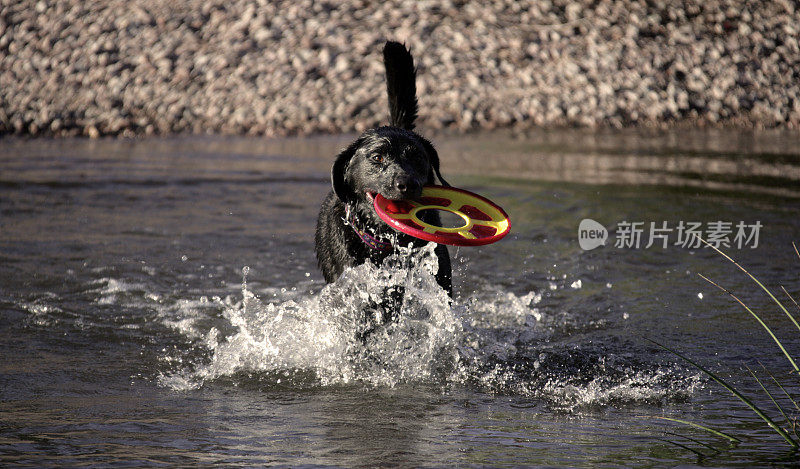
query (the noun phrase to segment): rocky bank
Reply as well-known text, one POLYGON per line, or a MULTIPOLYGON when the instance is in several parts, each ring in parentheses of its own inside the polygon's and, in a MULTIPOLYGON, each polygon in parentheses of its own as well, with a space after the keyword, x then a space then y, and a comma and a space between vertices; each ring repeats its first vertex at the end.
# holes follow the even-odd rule
POLYGON ((407 43, 417 61, 421 129, 467 130, 505 127, 520 130, 544 126, 664 126, 689 125, 798 128, 800 124, 800 19, 796 2, 726 0, 646 1, 418 1, 352 2, 222 0, 80 0, 26 1, 0 0, 0 134, 91 136, 190 133, 274 135, 357 131, 386 122, 387 110, 380 50, 387 37, 407 43))

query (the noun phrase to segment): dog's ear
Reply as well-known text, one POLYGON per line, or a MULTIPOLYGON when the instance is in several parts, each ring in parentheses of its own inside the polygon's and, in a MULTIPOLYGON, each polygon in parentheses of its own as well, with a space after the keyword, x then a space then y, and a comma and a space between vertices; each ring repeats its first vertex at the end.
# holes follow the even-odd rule
POLYGON ((444 180, 440 172, 439 165, 440 165, 439 160, 438 154, 431 142, 426 139, 422 138, 420 139, 422 144, 428 156, 430 166, 435 175, 439 180, 443 186, 451 186, 446 180, 444 180))
POLYGON ((345 179, 345 174, 349 163, 361 143, 361 139, 358 139, 345 149, 338 154, 331 170, 331 177, 332 187, 336 195, 343 203, 347 203, 356 199, 356 193, 350 188, 345 179))

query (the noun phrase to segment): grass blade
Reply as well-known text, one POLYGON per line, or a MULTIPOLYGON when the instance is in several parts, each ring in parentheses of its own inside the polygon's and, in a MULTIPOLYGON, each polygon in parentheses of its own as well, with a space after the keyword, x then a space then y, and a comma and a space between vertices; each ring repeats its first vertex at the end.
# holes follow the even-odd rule
POLYGON ((796 372, 800 372, 800 369, 791 356, 786 350, 782 344, 769 327, 763 320, 735 295, 726 289, 701 274, 697 274, 702 278, 729 295, 745 308, 762 326, 769 334, 786 357, 796 372))
POLYGON ((781 384, 775 377, 770 374, 770 376, 775 383, 783 392, 786 396, 793 404, 798 411, 800 411, 800 406, 798 406, 798 404, 784 388, 781 384))
POLYGON ((664 432, 669 435, 685 439, 694 443, 702 446, 707 448, 716 453, 720 451, 709 444, 697 439, 684 435, 676 433, 670 432, 664 432))
POLYGON ((732 393, 744 403, 769 425, 774 430, 793 448, 798 448, 800 445, 796 442, 778 425, 754 403, 722 379, 712 372, 706 369, 699 364, 678 352, 650 339, 645 339, 652 343, 676 355, 694 366, 732 393))
POLYGON ((656 438, 660 441, 672 444, 681 448, 689 451, 697 455, 698 457, 703 458, 708 457, 705 454, 695 449, 683 444, 671 440, 660 438, 656 438))
MULTIPOLYGON (((800 406, 775 377, 769 372, 764 365, 759 362, 762 369, 768 375, 794 406, 798 410, 800 410, 800 406)), ((800 439, 800 435, 798 435, 796 420, 791 420, 784 415, 792 429, 792 431, 796 438, 800 439)))
POLYGON ((756 381, 762 389, 767 395, 776 407, 788 424, 791 425, 791 421, 784 411, 782 407, 775 399, 771 393, 764 385, 761 381, 750 368, 745 365, 746 368, 751 375, 756 381))
MULTIPOLYGON (((705 244, 713 249, 731 262, 744 272, 769 295, 772 299, 789 318, 800 332, 800 325, 797 321, 788 311, 785 307, 759 280, 732 258, 720 250, 703 239, 699 238, 705 244)), ((797 250, 797 246, 793 244, 799 257, 800 255, 800 251, 797 250)))
POLYGON ((782 289, 787 296, 795 305, 798 309, 800 309, 800 305, 782 285, 781 287, 782 289))
POLYGON ((741 442, 740 439, 721 431, 715 430, 711 428, 692 422, 684 420, 674 418, 664 417, 653 417, 655 418, 675 422, 680 423, 694 427, 705 431, 720 437, 727 439, 730 443, 737 442, 741 442))

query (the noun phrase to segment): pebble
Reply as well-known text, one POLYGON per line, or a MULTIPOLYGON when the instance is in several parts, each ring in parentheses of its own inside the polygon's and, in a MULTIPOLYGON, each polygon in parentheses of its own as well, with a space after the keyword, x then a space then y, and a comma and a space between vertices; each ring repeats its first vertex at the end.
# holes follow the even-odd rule
POLYGON ((387 38, 407 43, 417 60, 420 109, 419 128, 465 131, 506 127, 521 131, 535 127, 575 126, 590 127, 665 127, 685 125, 797 129, 800 125, 800 48, 797 37, 800 20, 795 1, 754 2, 745 0, 685 0, 680 8, 668 1, 599 0, 536 0, 355 2, 234 0, 108 0, 101 3, 69 0, 0 3, 0 134, 102 137, 182 133, 272 135, 351 132, 386 123, 385 79, 381 63, 381 46, 387 38))

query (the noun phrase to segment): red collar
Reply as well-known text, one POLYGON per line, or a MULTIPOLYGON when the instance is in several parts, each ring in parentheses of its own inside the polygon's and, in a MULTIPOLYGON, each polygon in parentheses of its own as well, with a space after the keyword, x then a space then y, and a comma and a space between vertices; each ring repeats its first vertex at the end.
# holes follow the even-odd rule
POLYGON ((393 246, 391 242, 381 240, 372 235, 365 230, 360 228, 357 223, 355 212, 348 203, 345 207, 346 218, 345 222, 352 227, 355 232, 363 242, 373 250, 384 251, 392 250, 393 246))

